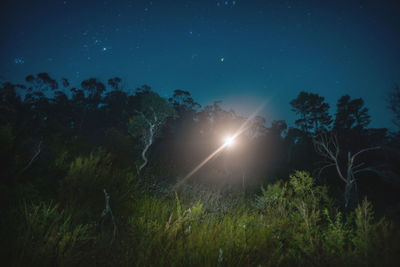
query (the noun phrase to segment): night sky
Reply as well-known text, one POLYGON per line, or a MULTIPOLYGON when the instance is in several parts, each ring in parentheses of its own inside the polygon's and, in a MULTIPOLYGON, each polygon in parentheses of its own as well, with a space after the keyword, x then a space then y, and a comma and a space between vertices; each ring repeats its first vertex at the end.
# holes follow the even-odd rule
POLYGON ((2 0, 0 6, 0 73, 2 81, 22 82, 26 75, 47 72, 54 78, 66 77, 76 86, 84 79, 96 77, 104 81, 111 77, 118 76, 122 78, 126 89, 133 89, 147 83, 163 97, 170 97, 175 88, 190 91, 196 101, 203 105, 210 104, 215 100, 223 100, 224 108, 232 108, 240 114, 247 115, 264 101, 268 102, 261 114, 269 121, 276 119, 285 119, 292 122, 296 115, 290 110, 289 102, 302 90, 317 93, 325 97, 331 106, 331 113, 335 112, 337 99, 346 93, 355 98, 362 97, 372 116, 372 127, 392 127, 392 114, 387 110, 386 94, 396 83, 400 83, 400 1, 282 1, 272 0, 256 1, 248 0, 226 1, 205 0, 193 1, 162 0, 140 1, 34 0, 2 0))

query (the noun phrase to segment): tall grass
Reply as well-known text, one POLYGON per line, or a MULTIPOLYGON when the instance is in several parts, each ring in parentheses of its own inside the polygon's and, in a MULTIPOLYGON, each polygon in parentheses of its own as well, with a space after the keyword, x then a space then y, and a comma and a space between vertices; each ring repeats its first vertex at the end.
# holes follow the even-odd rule
POLYGON ((79 265, 85 256, 86 249, 93 240, 93 233, 94 227, 87 224, 74 224, 70 215, 61 210, 58 205, 50 203, 33 204, 24 203, 21 210, 23 221, 18 230, 20 235, 15 237, 13 250, 9 251, 14 259, 13 265, 20 266, 52 266, 50 265, 64 266, 79 265))
POLYGON ((2 228, 1 237, 8 242, 8 248, 2 243, 2 251, 11 266, 335 266, 398 265, 400 232, 394 224, 384 219, 376 220, 371 203, 365 200, 352 212, 344 214, 336 208, 327 193, 327 188, 315 185, 314 180, 308 173, 299 171, 292 174, 287 182, 279 181, 262 189, 260 194, 249 198, 203 187, 190 186, 178 193, 165 190, 155 193, 138 186, 132 188, 134 177, 130 172, 113 168, 111 156, 103 151, 97 151, 86 157, 79 157, 70 164, 66 176, 60 184, 59 205, 52 202, 22 202, 18 212, 8 212, 6 225, 2 228), (110 193, 110 203, 118 229, 115 241, 110 244, 112 230, 110 221, 100 220, 104 202, 103 187, 110 193), (120 194, 128 194, 127 198, 119 199, 120 194))

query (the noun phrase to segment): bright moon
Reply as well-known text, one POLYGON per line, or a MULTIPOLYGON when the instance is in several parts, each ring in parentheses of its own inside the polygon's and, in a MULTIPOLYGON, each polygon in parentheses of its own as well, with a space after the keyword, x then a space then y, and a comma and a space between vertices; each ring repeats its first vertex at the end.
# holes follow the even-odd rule
POLYGON ((234 143, 234 137, 226 137, 224 141, 224 146, 231 147, 234 143))

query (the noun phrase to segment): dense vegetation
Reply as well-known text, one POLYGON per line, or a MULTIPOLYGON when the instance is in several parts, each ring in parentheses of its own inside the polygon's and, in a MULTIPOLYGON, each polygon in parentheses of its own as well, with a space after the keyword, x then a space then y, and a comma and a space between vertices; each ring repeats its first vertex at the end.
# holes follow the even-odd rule
MULTIPOLYGON (((362 100, 344 96, 338 100, 336 113, 333 118, 323 97, 303 91, 289 103, 299 117, 295 127, 288 128, 284 121, 272 121, 267 128, 265 119, 259 116, 246 118, 221 108, 219 101, 202 109, 186 91, 176 90, 170 99, 163 99, 147 85, 132 91, 123 88, 120 78, 109 79, 107 85, 94 78, 83 81, 80 88, 71 88, 68 80, 55 81, 46 73, 26 76, 26 84, 3 83, 0 92, 0 163, 1 167, 0 196, 0 225, 1 255, 7 266, 217 266, 221 265, 288 266, 306 265, 321 266, 385 266, 398 265, 400 251, 399 206, 399 136, 384 129, 367 128, 371 119, 362 100), (245 124, 245 129, 234 148, 224 150, 183 183, 178 182, 205 158, 219 147, 223 136, 234 132, 245 124)), ((388 103, 398 124, 399 89, 395 88, 388 103)))

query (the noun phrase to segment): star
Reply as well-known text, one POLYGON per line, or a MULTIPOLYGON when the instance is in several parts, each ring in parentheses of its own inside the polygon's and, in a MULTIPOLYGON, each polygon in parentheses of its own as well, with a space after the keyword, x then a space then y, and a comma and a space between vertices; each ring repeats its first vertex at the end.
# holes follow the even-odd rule
POLYGON ((106 51, 107 51, 107 48, 106 47, 102 47, 104 48, 101 50, 106 51))
POLYGON ((220 61, 223 62, 225 62, 223 61, 225 60, 223 56, 221 59, 220 57, 220 61))
POLYGON ((18 65, 19 64, 24 64, 24 62, 25 64, 24 59, 20 58, 15 58, 14 61, 14 63, 18 65))

